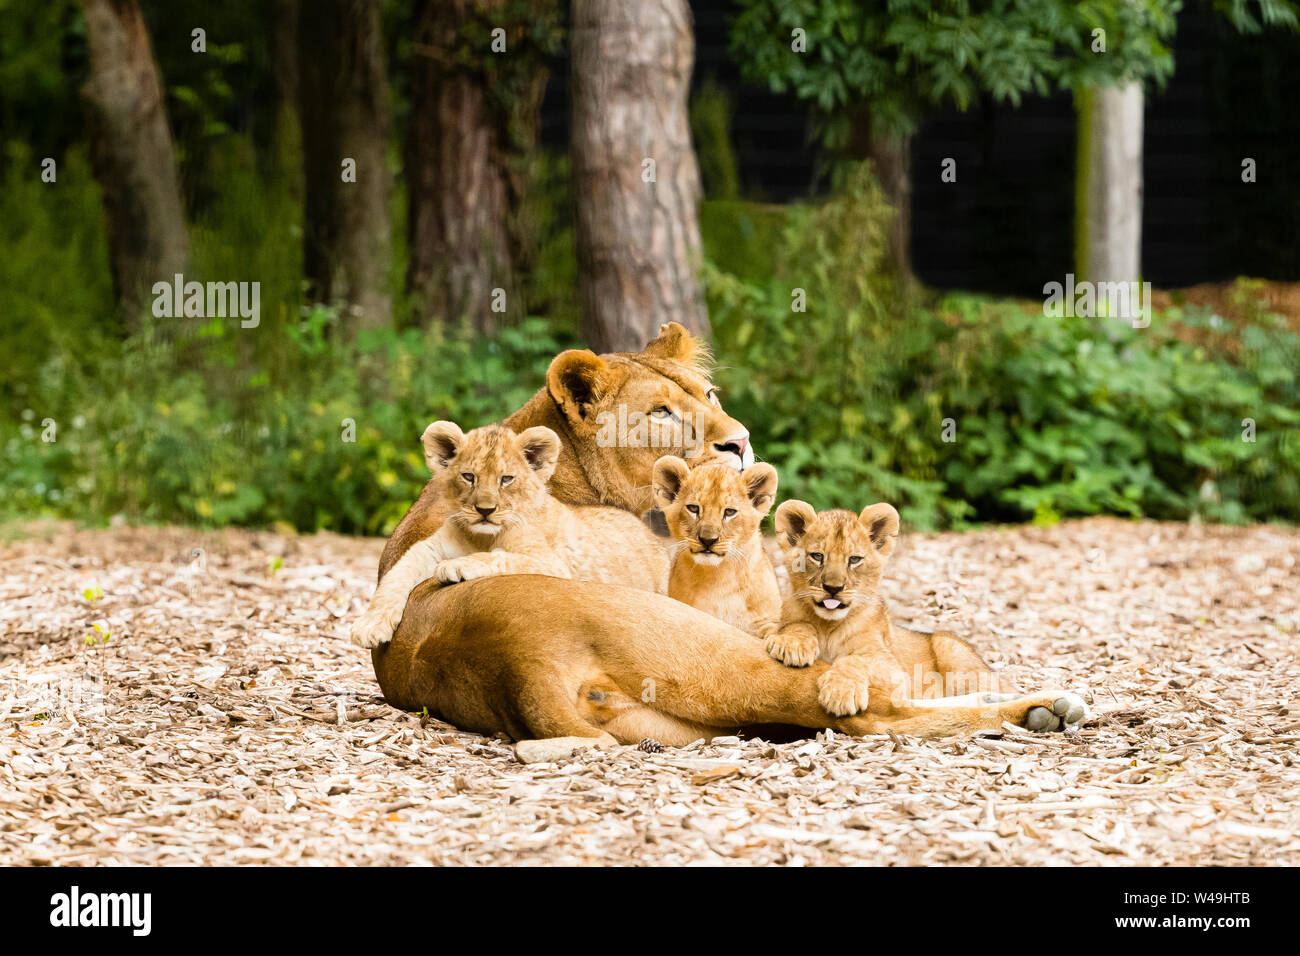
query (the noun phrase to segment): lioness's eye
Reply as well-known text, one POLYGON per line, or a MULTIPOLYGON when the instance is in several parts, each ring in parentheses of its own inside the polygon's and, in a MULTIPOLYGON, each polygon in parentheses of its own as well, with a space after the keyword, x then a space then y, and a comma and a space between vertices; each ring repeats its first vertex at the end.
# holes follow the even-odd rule
POLYGON ((500 484, 503 486, 506 486, 510 484, 514 481, 514 475, 503 475, 500 480, 500 484))
POLYGON ((807 555, 814 563, 821 564, 824 558, 823 554, 819 552, 812 552, 807 555))
POLYGON ((732 508, 728 508, 724 510, 724 518, 727 519, 734 517, 737 513, 736 509, 732 508))
POLYGON ((675 419, 676 415, 666 406, 658 406, 651 411, 651 416, 657 418, 668 418, 675 419))
POLYGON ((462 473, 461 476, 464 481, 469 484, 473 484, 475 477, 473 473, 462 473))
POLYGON ((850 556, 848 560, 848 567, 854 567, 858 565, 862 562, 863 558, 860 556, 850 556))
POLYGON ((698 505, 692 504, 686 505, 686 510, 693 515, 698 515, 700 510, 698 505))

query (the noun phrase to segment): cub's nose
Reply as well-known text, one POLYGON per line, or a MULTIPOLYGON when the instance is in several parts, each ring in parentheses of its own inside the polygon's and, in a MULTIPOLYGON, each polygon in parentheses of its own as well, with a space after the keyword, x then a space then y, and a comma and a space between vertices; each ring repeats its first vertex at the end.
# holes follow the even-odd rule
POLYGON ((705 549, 712 549, 719 539, 716 535, 712 537, 699 536, 699 540, 701 544, 705 549))
POLYGON ((839 594, 844 589, 844 585, 841 584, 837 585, 827 583, 823 583, 823 590, 829 595, 833 597, 839 594))
POLYGON ((486 507, 480 506, 475 506, 475 510, 484 518, 487 518, 497 510, 495 506, 490 506, 486 507))

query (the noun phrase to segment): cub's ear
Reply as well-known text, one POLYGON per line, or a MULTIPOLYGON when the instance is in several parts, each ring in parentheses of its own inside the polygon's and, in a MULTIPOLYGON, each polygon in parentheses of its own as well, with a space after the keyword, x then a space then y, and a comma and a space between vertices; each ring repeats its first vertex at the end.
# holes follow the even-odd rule
POLYGON ((748 496, 752 505, 764 517, 769 511, 774 500, 778 484, 778 476, 774 467, 766 463, 758 463, 745 470, 742 475, 747 487, 748 496))
POLYGON ((809 503, 799 500, 788 500, 778 507, 774 521, 778 535, 782 536, 781 543, 787 547, 797 546, 816 517, 816 512, 809 503))
POLYGON ((465 436, 459 426, 452 422, 440 420, 432 423, 427 427, 422 436, 425 461, 431 472, 435 473, 449 464, 459 451, 463 444, 465 436))
POLYGON ((652 472, 652 485, 655 504, 661 509, 665 509, 675 502, 688 476, 688 466, 682 459, 674 456, 663 456, 655 462, 652 472))
POLYGON ((550 395, 571 422, 587 422, 607 388, 610 368, 606 361, 589 350, 567 350, 553 360, 547 372, 547 385, 550 395))
POLYGON ((543 482, 549 481, 556 467, 561 447, 560 439, 554 431, 544 426, 536 426, 527 429, 517 435, 519 448, 531 468, 543 482))
POLYGON ((659 335, 645 346, 643 353, 671 361, 689 362, 695 357, 697 345, 689 330, 677 322, 668 322, 660 326, 659 335))
POLYGON ((878 503, 867 507, 861 512, 859 519, 863 526, 867 529, 873 544, 882 557, 888 556, 894 549, 900 526, 900 516, 894 507, 887 503, 878 503))

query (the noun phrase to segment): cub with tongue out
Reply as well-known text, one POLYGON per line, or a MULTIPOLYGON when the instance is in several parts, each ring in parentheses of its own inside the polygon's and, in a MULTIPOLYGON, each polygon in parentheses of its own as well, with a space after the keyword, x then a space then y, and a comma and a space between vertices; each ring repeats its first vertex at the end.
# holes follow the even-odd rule
POLYGON ((789 573, 791 590, 782 605, 780 624, 764 630, 767 652, 788 667, 805 667, 819 659, 832 663, 818 681, 819 702, 830 714, 842 716, 866 711, 885 716, 901 701, 969 693, 986 688, 993 672, 969 643, 947 633, 927 634, 892 625, 879 588, 884 559, 893 551, 900 524, 898 512, 888 503, 872 504, 859 514, 843 510, 816 511, 806 502, 791 499, 776 509, 775 524, 789 573))

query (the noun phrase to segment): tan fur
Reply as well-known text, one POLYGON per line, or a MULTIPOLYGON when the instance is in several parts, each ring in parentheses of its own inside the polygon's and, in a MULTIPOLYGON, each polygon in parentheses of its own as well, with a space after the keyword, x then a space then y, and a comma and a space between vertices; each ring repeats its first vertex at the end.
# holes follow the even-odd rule
MULTIPOLYGON (((1060 701, 1062 690, 1000 699, 989 695, 905 702, 884 718, 870 712, 841 718, 828 715, 818 702, 818 678, 829 666, 818 661, 803 669, 786 668, 770 658, 759 641, 713 617, 663 595, 630 588, 536 575, 485 578, 445 589, 428 580, 413 590, 393 640, 370 651, 381 691, 394 705, 429 712, 465 729, 486 733, 504 732, 516 738, 579 737, 600 744, 615 740, 632 743, 651 735, 669 746, 755 724, 790 724, 859 734, 885 732, 941 736, 999 727, 1004 720, 1024 726, 1030 713, 1060 701), (589 700, 592 688, 607 694, 599 701, 589 700)), ((701 414, 703 455, 738 463, 734 450, 713 447, 747 432, 709 397, 711 386, 694 342, 682 327, 670 323, 640 355, 596 355, 566 352, 553 361, 545 388, 503 424, 517 432, 542 424, 559 434, 561 448, 550 491, 570 504, 609 504, 640 514, 649 503, 652 465, 665 452, 682 456, 684 449, 607 447, 597 443, 596 409, 610 410, 622 401, 643 410, 664 399, 701 414)), ((381 579, 413 544, 434 534, 453 511, 432 480, 389 539, 380 563, 381 579)))
POLYGON ((760 527, 774 500, 778 482, 776 470, 766 463, 756 464, 741 474, 719 463, 705 464, 691 471, 685 461, 672 455, 657 460, 653 473, 654 502, 662 509, 673 543, 668 595, 722 620, 736 628, 758 636, 763 625, 778 618, 781 602, 775 571, 762 546, 760 527))
POLYGON ((899 528, 899 513, 885 502, 867 507, 860 515, 838 509, 817 514, 807 502, 787 501, 777 509, 776 525, 791 583, 791 593, 783 603, 780 624, 765 634, 768 653, 788 666, 804 667, 819 659, 832 665, 819 679, 819 699, 830 714, 845 715, 867 711, 887 717, 903 702, 997 690, 992 670, 968 644, 949 634, 928 635, 892 625, 879 585, 884 562, 893 549, 899 528))
POLYGON ((660 542, 642 522, 624 510, 601 506, 571 506, 555 500, 546 489, 559 453, 559 436, 542 425, 517 434, 502 426, 488 426, 463 434, 456 424, 440 420, 428 426, 423 437, 426 459, 451 515, 432 536, 411 546, 383 578, 367 610, 352 628, 352 640, 361 647, 375 647, 392 639, 412 588, 429 577, 447 585, 493 575, 535 573, 579 580, 620 584, 666 593, 668 560, 660 542))

